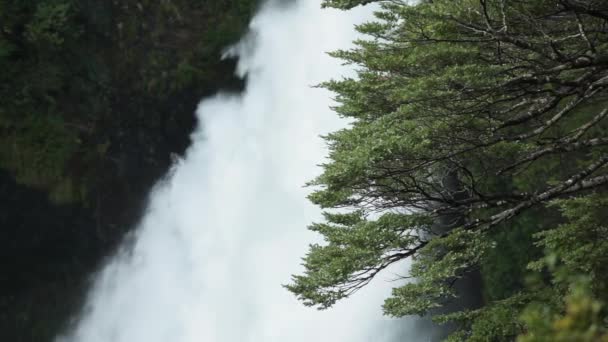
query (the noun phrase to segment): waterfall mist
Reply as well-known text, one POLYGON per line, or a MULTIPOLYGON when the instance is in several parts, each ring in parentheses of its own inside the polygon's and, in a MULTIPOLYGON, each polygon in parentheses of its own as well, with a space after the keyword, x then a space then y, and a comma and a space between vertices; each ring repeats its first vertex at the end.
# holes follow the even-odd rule
POLYGON ((318 135, 344 127, 345 123, 329 110, 331 93, 310 86, 351 72, 327 55, 326 51, 349 47, 356 35, 352 26, 371 16, 371 8, 360 8, 346 12, 320 9, 320 1, 304 0, 284 5, 266 3, 251 23, 251 34, 230 51, 239 57, 238 73, 247 74, 247 89, 240 95, 221 94, 201 102, 197 111, 199 124, 185 158, 177 162, 170 173, 151 193, 148 208, 131 242, 99 272, 80 318, 73 328, 57 340, 63 342, 227 342, 320 341, 334 342, 401 341, 422 341, 415 320, 393 320, 382 316, 380 306, 394 284, 386 281, 392 274, 379 278, 367 288, 330 310, 320 311, 305 307, 280 285, 289 282, 291 274, 301 271, 300 261, 309 244, 319 238, 304 228, 321 215, 305 198, 309 190, 301 186, 320 172, 316 164, 322 163, 327 150, 318 135))

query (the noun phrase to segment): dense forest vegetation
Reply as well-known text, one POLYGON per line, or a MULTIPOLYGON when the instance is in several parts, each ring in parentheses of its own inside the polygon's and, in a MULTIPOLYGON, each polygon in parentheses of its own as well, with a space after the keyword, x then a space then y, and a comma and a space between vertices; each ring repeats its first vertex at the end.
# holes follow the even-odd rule
MULTIPOLYGON (((337 113, 353 121, 349 127, 325 136, 331 152, 323 173, 309 184, 315 189, 309 200, 327 210, 324 221, 309 226, 325 238, 325 243, 312 245, 304 260, 305 272, 285 286, 307 305, 326 309, 375 280, 380 272, 409 258, 413 264, 382 307, 389 316, 430 315, 436 321, 454 326, 448 341, 608 341, 608 126, 608 2, 602 0, 422 0, 413 5, 401 0, 325 0, 324 6, 345 9, 376 1, 380 7, 375 20, 357 27, 367 37, 351 49, 332 54, 357 68, 359 76, 326 82, 322 85, 337 94, 337 113), (464 295, 460 283, 479 278, 479 303, 458 311, 451 305, 464 295)), ((243 82, 233 77, 234 60, 220 60, 222 48, 239 39, 256 7, 256 0, 134 0, 112 1, 72 0, 0 0, 0 251, 2 270, 0 286, 0 341, 50 342, 80 303, 89 276, 137 221, 149 187, 169 168, 173 154, 181 154, 189 144, 188 135, 195 123, 193 113, 199 99, 222 88, 240 90, 243 82)))
POLYGON ((310 229, 324 236, 325 243, 312 245, 304 259, 305 273, 295 276, 287 288, 306 304, 325 309, 367 285, 383 270, 408 258, 413 261, 409 273, 399 273, 404 282, 394 288, 382 307, 388 316, 431 315, 436 322, 450 322, 457 327, 447 339, 453 341, 608 341, 608 138, 608 2, 601 0, 431 0, 421 1, 325 0, 325 6, 347 9, 375 1, 380 7, 374 21, 358 26, 358 30, 368 36, 350 50, 333 52, 334 56, 358 68, 358 77, 329 81, 323 85, 337 94, 337 114, 352 120, 350 127, 325 136, 331 152, 323 173, 309 184, 315 188, 309 200, 327 210, 324 221, 311 224, 310 229), (481 280, 482 304, 458 311, 446 310, 461 294, 457 284, 477 275, 481 280))
POLYGON ((256 6, 256 0, 165 0, 159 1, 137 0, 105 1, 77 0, 0 0, 0 204, 0 250, 2 270, 0 285, 0 340, 18 342, 49 342, 78 306, 89 275, 137 220, 150 187, 169 168, 172 154, 181 154, 189 144, 189 135, 195 123, 194 111, 199 100, 221 88, 239 90, 244 82, 233 77, 234 61, 221 59, 222 49, 234 42, 243 34, 256 6))

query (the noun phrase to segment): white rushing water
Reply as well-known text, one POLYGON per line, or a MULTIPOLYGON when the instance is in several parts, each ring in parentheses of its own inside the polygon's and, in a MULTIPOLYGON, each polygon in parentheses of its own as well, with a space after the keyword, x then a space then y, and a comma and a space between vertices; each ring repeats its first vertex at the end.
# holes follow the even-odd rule
POLYGON ((369 7, 349 11, 321 10, 318 0, 302 0, 288 5, 266 4, 251 23, 251 35, 233 50, 240 57, 239 72, 248 74, 246 91, 239 95, 219 95, 203 101, 197 111, 199 126, 193 136, 193 144, 171 173, 151 194, 149 207, 130 246, 113 258, 97 276, 81 318, 72 330, 57 340, 67 342, 263 342, 318 342, 419 341, 413 321, 391 320, 382 316, 380 305, 394 283, 386 282, 387 276, 330 310, 320 311, 305 307, 280 285, 290 281, 290 275, 301 271, 301 259, 309 244, 319 238, 304 228, 320 216, 320 211, 305 200, 308 190, 301 186, 321 171, 316 165, 322 162, 326 151, 320 135, 346 125, 329 110, 331 93, 310 86, 350 72, 324 52, 349 46, 356 36, 352 25, 372 16, 369 7))

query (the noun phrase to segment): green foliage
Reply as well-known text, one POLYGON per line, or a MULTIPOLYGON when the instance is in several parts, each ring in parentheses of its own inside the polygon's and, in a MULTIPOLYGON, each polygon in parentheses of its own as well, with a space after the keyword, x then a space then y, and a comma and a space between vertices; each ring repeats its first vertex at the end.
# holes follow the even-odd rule
POLYGON ((536 260, 542 253, 542 249, 533 246, 535 241, 533 234, 550 225, 547 218, 555 217, 555 212, 545 211, 527 212, 491 233, 491 238, 494 242, 494 247, 488 253, 481 265, 481 273, 483 284, 483 295, 486 302, 491 302, 509 297, 525 289, 526 279, 530 271, 525 268, 531 261, 536 260))
POLYGON ((71 1, 50 1, 24 2, 6 0, 1 3, 3 18, 3 33, 0 37, 0 46, 10 47, 0 60, 1 68, 8 71, 0 79, 4 84, 0 89, 0 96, 6 99, 0 107, 0 129, 1 135, 0 166, 13 172, 19 182, 50 190, 52 198, 60 202, 79 200, 78 195, 69 191, 69 178, 66 167, 80 148, 79 132, 71 127, 77 120, 75 110, 82 110, 96 99, 81 98, 86 87, 79 88, 79 81, 72 73, 81 71, 83 63, 68 51, 86 44, 76 5, 71 1), (78 101, 71 106, 66 99, 72 97, 78 101))
MULTIPOLYGON (((89 202, 87 195, 101 176, 95 174, 105 165, 114 163, 108 153, 97 153, 97 146, 107 142, 112 130, 125 131, 131 129, 134 122, 147 118, 144 129, 163 131, 163 123, 172 113, 167 113, 168 103, 190 93, 199 98, 217 83, 227 83, 231 72, 220 60, 223 48, 236 41, 244 31, 257 4, 256 0, 213 1, 202 3, 183 0, 167 1, 132 1, 106 2, 59 0, 21 1, 13 0, 0 0, 0 86, 0 96, 5 99, 0 106, 0 167, 11 171, 19 182, 49 191, 51 198, 62 202, 89 202)), ((125 143, 113 141, 110 151, 117 153, 116 148, 125 143)))
POLYGON ((294 284, 285 286, 291 291, 297 293, 299 298, 303 300, 306 305, 317 305, 321 308, 328 308, 337 301, 351 294, 364 286, 379 272, 401 258, 401 254, 419 238, 407 232, 412 229, 420 229, 429 224, 429 220, 422 216, 388 213, 375 220, 367 220, 361 211, 356 211, 349 214, 337 214, 325 213, 326 223, 311 224, 310 229, 323 235, 328 245, 313 244, 305 260, 305 276, 293 276, 294 284))
POLYGON ((38 115, 31 115, 18 122, 14 122, 0 126, 4 134, 0 140, 2 142, 0 150, 0 163, 14 170, 19 170, 18 181, 24 183, 42 186, 63 176, 63 165, 68 162, 68 158, 73 152, 76 143, 75 138, 71 136, 62 122, 46 116, 38 115))
POLYGON ((74 19, 74 10, 71 2, 63 2, 55 1, 53 2, 42 2, 37 5, 32 17, 31 21, 27 24, 25 33, 26 39, 35 45, 42 48, 53 49, 57 49, 61 48, 68 38, 75 39, 80 33, 77 27, 71 26, 74 19))
POLYGON ((594 298, 586 285, 578 283, 570 294, 565 298, 565 314, 553 310, 542 303, 533 303, 522 313, 522 319, 527 327, 526 331, 517 338, 517 342, 567 342, 571 341, 590 342, 608 342, 608 331, 605 320, 606 314, 606 308, 604 303, 594 298))
MULTIPOLYGON (((395 288, 382 308, 391 316, 423 315, 439 311, 460 296, 454 285, 475 271, 482 274, 484 307, 442 315, 438 320, 459 322, 460 329, 451 336, 452 340, 485 341, 509 341, 528 330, 530 322, 517 319, 530 303, 543 303, 556 313, 573 280, 565 275, 588 274, 592 279, 592 296, 605 301, 606 279, 605 212, 605 185, 608 181, 608 162, 606 133, 608 68, 604 61, 607 40, 605 6, 595 0, 569 1, 434 0, 409 4, 399 1, 380 1, 375 21, 356 27, 369 38, 357 41, 354 49, 335 51, 332 55, 356 67, 357 77, 327 81, 322 85, 335 93, 339 104, 334 111, 353 122, 349 127, 325 136, 331 154, 322 174, 308 184, 315 187, 309 199, 324 209, 342 209, 366 220, 337 225, 330 219, 310 227, 325 237, 325 244, 313 245, 304 261, 305 273, 286 286, 308 305, 325 308, 357 291, 388 265, 410 257, 413 263, 407 276, 413 281, 395 288), (399 233, 409 238, 405 241, 385 235, 395 230, 379 223, 389 213, 401 212, 399 233), (378 239, 354 239, 362 231, 374 232, 378 239), (425 224, 407 224, 407 215, 425 224)), ((347 9, 370 1, 325 1, 325 6, 347 9)))
POLYGON ((459 312, 437 316, 433 319, 438 322, 443 323, 451 321, 460 325, 461 329, 457 330, 448 336, 447 341, 473 341, 477 342, 490 341, 512 341, 523 329, 523 325, 519 322, 518 317, 521 311, 530 300, 530 295, 516 294, 507 299, 495 301, 480 309, 459 312))
POLYGON ((420 250, 416 257, 416 262, 410 270, 410 276, 416 279, 412 282, 393 289, 392 297, 387 298, 383 306, 384 312, 389 315, 397 317, 408 315, 424 315, 432 309, 440 307, 441 300, 453 298, 457 295, 452 288, 453 283, 465 275, 472 265, 477 265, 492 246, 482 233, 457 229, 447 236, 433 239, 420 250))
POLYGON ((567 221, 556 228, 544 231, 536 234, 538 246, 545 249, 545 256, 540 260, 530 263, 529 268, 540 272, 545 268, 555 271, 555 284, 565 287, 571 282, 574 275, 582 274, 589 278, 591 288, 594 294, 599 295, 602 301, 608 300, 608 242, 605 238, 608 231, 606 223, 608 219, 608 197, 604 194, 594 194, 590 195, 555 201, 553 205, 559 207, 567 221))
POLYGON ((377 1, 382 1, 380 0, 324 0, 323 5, 323 7, 332 7, 342 9, 350 9, 357 6, 366 4, 377 1))

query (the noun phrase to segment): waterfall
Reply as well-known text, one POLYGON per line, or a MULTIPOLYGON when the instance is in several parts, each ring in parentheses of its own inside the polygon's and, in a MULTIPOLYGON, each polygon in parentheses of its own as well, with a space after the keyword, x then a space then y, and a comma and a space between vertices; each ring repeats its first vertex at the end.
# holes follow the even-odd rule
POLYGON ((73 328, 57 339, 62 342, 311 342, 424 341, 416 333, 416 321, 390 319, 382 316, 380 305, 395 284, 387 281, 392 275, 381 277, 367 288, 329 310, 323 311, 305 307, 280 286, 290 281, 290 274, 301 272, 300 259, 318 236, 306 230, 307 225, 320 217, 320 211, 304 199, 310 190, 301 186, 320 172, 316 164, 322 163, 326 150, 320 135, 344 127, 346 123, 330 110, 332 95, 311 85, 352 72, 324 52, 349 47, 356 36, 353 26, 371 16, 371 8, 360 8, 350 11, 321 10, 318 0, 303 0, 287 4, 267 3, 253 19, 248 36, 229 52, 239 57, 238 72, 247 76, 246 90, 241 94, 221 94, 202 101, 197 110, 198 126, 192 137, 193 145, 151 193, 147 210, 130 242, 98 273, 83 310, 73 328))

